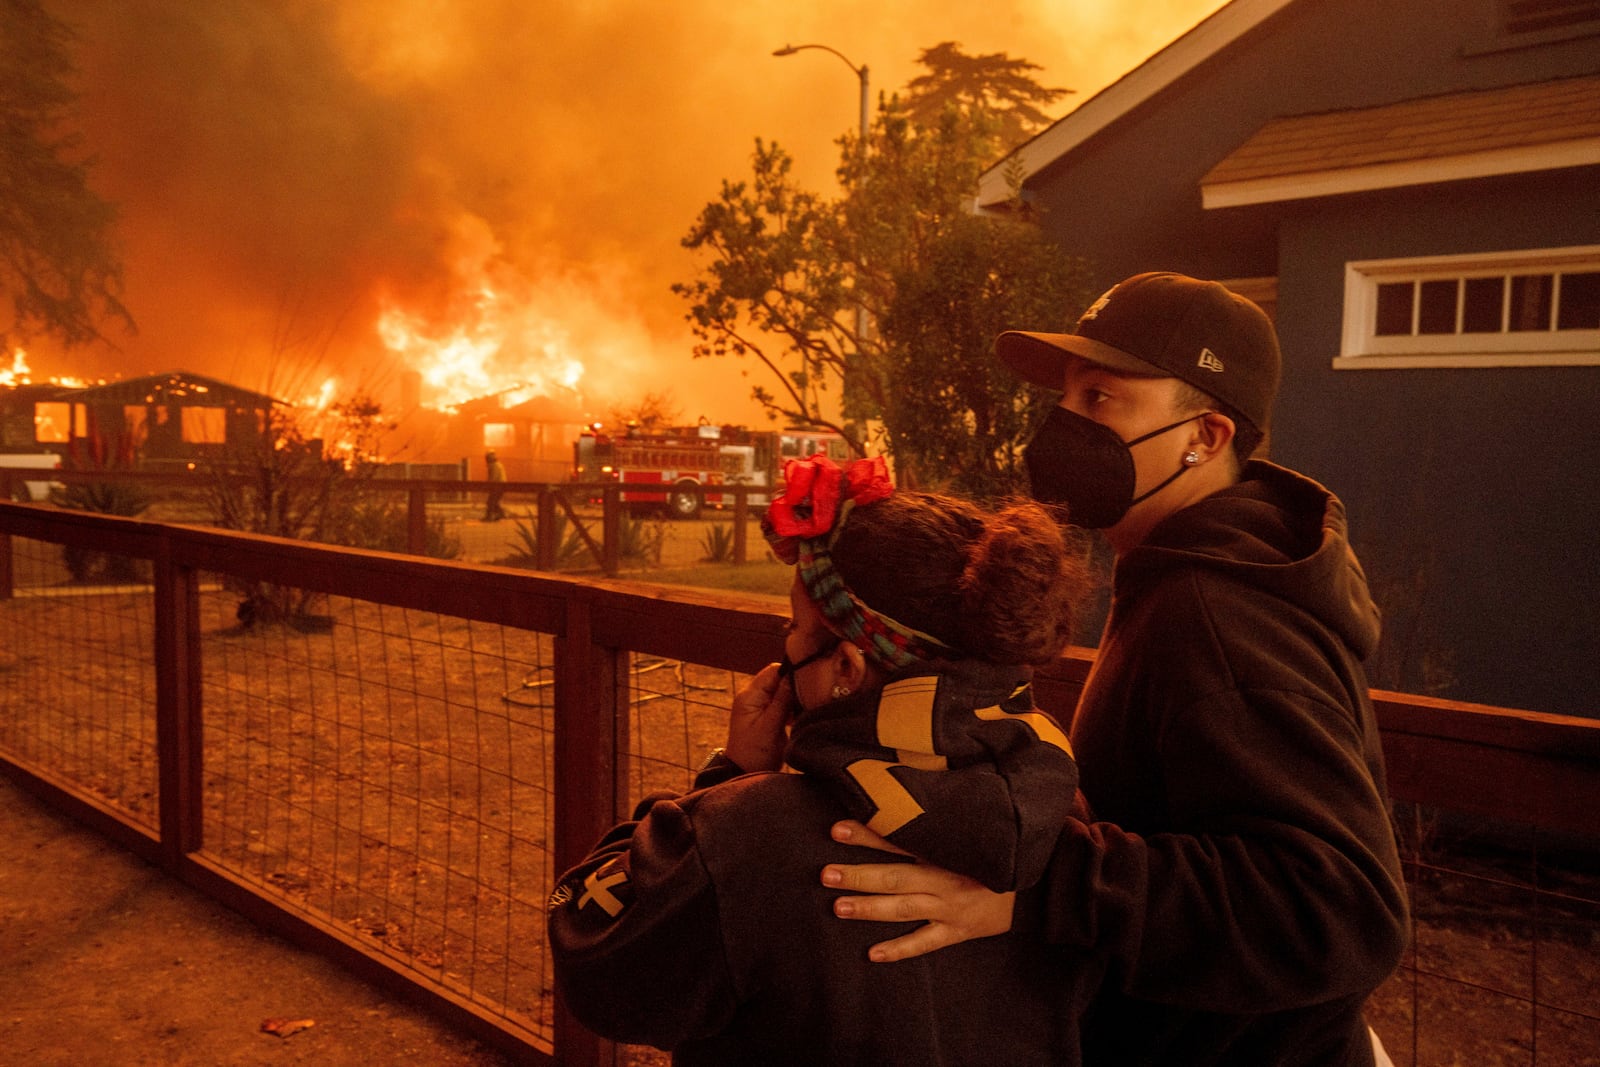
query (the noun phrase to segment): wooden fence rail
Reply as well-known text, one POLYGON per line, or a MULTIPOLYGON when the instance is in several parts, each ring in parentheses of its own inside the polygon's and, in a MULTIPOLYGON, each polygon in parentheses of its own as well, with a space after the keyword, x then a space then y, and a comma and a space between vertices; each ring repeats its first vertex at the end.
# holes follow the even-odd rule
MULTIPOLYGON (((780 656, 784 616, 771 600, 618 582, 561 579, 525 572, 0 502, 0 604, 21 596, 11 555, 16 539, 109 552, 151 561, 160 818, 153 831, 49 768, 13 758, 0 747, 0 768, 59 807, 70 811, 171 873, 284 936, 334 958, 383 987, 424 1003, 460 1027, 494 1044, 550 1063, 612 1064, 618 1051, 584 1031, 557 1006, 551 1040, 503 1012, 492 1011, 401 965, 329 920, 279 903, 213 860, 206 852, 204 736, 209 724, 202 696, 202 636, 196 604, 202 575, 290 585, 334 596, 549 635, 553 640, 553 798, 555 817, 550 862, 557 873, 582 857, 599 835, 626 813, 621 748, 631 707, 629 663, 637 656, 659 657, 747 674, 780 656)), ((1600 835, 1600 721, 1459 704, 1394 693, 1376 693, 1393 794, 1397 799, 1577 834, 1600 835)), ((1066 720, 1091 665, 1092 652, 1076 648, 1036 680, 1040 703, 1066 720)))
MULTIPOLYGON (((659 509, 660 505, 633 505, 625 498, 630 492, 647 498, 665 495, 661 483, 605 481, 601 482, 548 482, 402 478, 376 476, 352 478, 349 485, 363 493, 404 495, 407 503, 407 552, 418 556, 427 554, 428 500, 497 491, 535 498, 536 570, 556 570, 558 529, 564 518, 580 535, 596 564, 606 577, 616 577, 621 567, 621 520, 631 509, 659 509), (597 538, 577 514, 575 504, 598 501, 602 507, 597 538)), ((32 481, 87 485, 114 483, 205 493, 221 479, 239 486, 251 485, 251 475, 192 471, 38 469, 6 466, 0 455, 0 500, 21 500, 21 486, 32 481)), ((765 499, 766 487, 737 484, 705 486, 685 484, 671 486, 674 495, 695 495, 704 503, 708 496, 733 499, 731 561, 738 565, 748 561, 748 528, 752 496, 765 499)), ((306 479, 289 479, 286 484, 313 485, 306 479)))

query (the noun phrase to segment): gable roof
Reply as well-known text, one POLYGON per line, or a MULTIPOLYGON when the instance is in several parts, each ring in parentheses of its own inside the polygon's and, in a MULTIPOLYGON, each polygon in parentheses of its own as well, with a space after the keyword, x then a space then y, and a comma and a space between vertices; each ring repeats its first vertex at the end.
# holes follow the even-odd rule
POLYGON ((977 208, 994 208, 1012 198, 1006 175, 1018 164, 1025 178, 1035 175, 1290 4, 1295 0, 1233 0, 1099 93, 1019 147, 980 176, 977 208))
POLYGON ((1203 205, 1208 209, 1444 181, 1600 164, 1600 78, 1597 74, 1495 89, 1453 93, 1374 107, 1272 119, 1201 178, 1203 205))
POLYGON ((158 397, 164 400, 186 400, 190 403, 200 403, 202 399, 210 401, 212 405, 248 408, 267 408, 284 402, 271 396, 242 388, 223 381, 184 371, 179 370, 75 389, 69 393, 72 401, 136 404, 152 402, 158 397))

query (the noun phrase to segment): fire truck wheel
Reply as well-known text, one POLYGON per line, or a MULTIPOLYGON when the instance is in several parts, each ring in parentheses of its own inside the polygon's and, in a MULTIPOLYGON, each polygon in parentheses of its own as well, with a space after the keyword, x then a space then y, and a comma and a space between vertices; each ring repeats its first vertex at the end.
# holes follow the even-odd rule
POLYGON ((682 487, 670 493, 667 502, 668 515, 674 519, 689 520, 697 518, 701 509, 701 499, 695 491, 696 485, 693 481, 682 481, 677 484, 682 487))

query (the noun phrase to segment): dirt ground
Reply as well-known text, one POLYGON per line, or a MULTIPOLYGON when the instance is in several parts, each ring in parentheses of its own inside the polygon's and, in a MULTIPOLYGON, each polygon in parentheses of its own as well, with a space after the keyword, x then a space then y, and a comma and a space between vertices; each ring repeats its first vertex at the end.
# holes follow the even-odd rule
POLYGON ((514 1061, 440 1023, 406 1002, 391 999, 336 966, 266 933, 227 909, 180 884, 86 828, 40 804, 8 778, 0 777, 0 944, 0 1063, 44 1067, 179 1065, 313 1064, 330 1066, 408 1063, 444 1067, 501 1067, 514 1061), (284 1020, 282 1037, 263 1029, 275 1020, 284 1020), (313 1024, 294 1033, 294 1024, 306 1020, 313 1024))

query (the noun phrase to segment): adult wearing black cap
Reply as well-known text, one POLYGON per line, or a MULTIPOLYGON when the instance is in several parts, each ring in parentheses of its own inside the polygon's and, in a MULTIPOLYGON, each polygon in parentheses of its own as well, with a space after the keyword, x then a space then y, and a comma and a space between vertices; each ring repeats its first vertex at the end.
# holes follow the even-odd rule
MULTIPOLYGON (((1007 899, 930 865, 826 867, 824 883, 884 895, 841 898, 835 912, 852 918, 929 920, 915 932, 874 947, 873 958, 889 962, 1013 927, 1038 927, 1048 943, 1106 952, 1112 973, 1085 1026, 1085 1064, 1369 1065, 1382 1053, 1362 1021, 1363 1002, 1398 964, 1407 932, 1407 905, 1388 810, 1378 733, 1361 663, 1376 647, 1380 620, 1348 541, 1343 505, 1319 483, 1250 456, 1266 431, 1281 369, 1276 333, 1261 310, 1217 283, 1155 272, 1126 279, 1085 311, 1072 334, 1007 332, 996 341, 997 354, 1024 378, 1064 392, 1025 453, 1036 498, 1065 505, 1072 523, 1103 530, 1116 555, 1110 615, 1071 730, 1085 793, 1098 821, 1071 825, 1058 841, 1040 896, 1007 899)), ((871 835, 854 822, 836 827, 834 836, 866 844, 871 835)))

